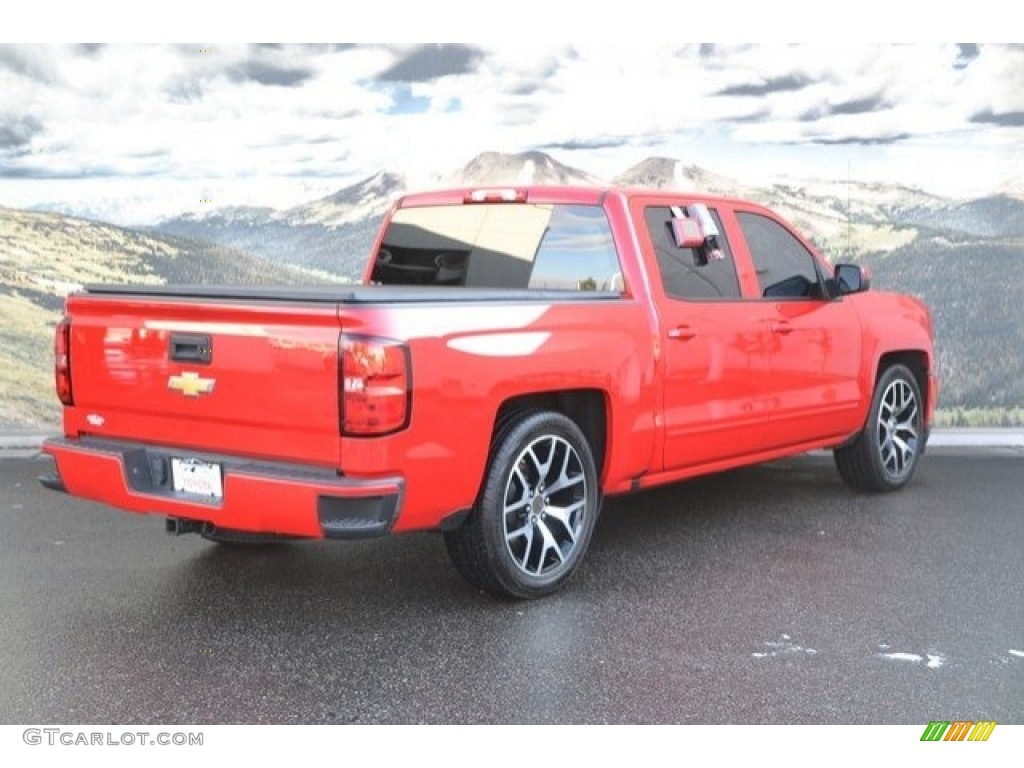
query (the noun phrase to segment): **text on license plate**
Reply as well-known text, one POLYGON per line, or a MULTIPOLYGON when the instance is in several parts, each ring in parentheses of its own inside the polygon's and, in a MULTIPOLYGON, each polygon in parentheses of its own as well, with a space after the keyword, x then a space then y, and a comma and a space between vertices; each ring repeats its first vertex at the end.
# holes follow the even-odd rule
POLYGON ((218 499, 223 496, 221 465, 191 459, 171 458, 173 487, 175 491, 205 496, 218 499))

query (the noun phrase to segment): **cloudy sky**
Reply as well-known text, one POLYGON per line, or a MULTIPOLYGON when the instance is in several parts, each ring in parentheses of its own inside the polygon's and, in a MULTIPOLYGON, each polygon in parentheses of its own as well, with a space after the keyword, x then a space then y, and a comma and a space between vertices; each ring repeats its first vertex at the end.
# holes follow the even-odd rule
POLYGON ((130 223, 144 223, 185 210, 232 204, 291 205, 327 194, 382 169, 407 173, 414 185, 428 186, 483 151, 545 150, 564 162, 608 179, 652 154, 674 157, 747 182, 761 183, 796 177, 852 178, 897 182, 952 196, 981 195, 1004 189, 1024 193, 1024 47, 974 44, 847 45, 597 44, 195 45, 0 45, 0 206, 42 206, 130 223))

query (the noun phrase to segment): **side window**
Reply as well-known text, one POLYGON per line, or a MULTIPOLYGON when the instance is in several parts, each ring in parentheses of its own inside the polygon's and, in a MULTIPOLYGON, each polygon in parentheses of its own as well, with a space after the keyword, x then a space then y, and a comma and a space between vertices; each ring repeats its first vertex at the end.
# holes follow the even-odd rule
POLYGON ((762 294, 766 298, 820 298, 824 295, 813 255, 790 232, 773 220, 764 216, 747 212, 737 212, 737 218, 748 244, 762 294))
POLYGON ((672 212, 669 207, 649 207, 645 209, 645 222, 653 244, 665 294, 676 299, 696 300, 738 299, 741 295, 734 261, 717 211, 710 211, 720 232, 718 242, 723 258, 717 259, 705 259, 694 249, 681 249, 676 246, 671 233, 672 212))

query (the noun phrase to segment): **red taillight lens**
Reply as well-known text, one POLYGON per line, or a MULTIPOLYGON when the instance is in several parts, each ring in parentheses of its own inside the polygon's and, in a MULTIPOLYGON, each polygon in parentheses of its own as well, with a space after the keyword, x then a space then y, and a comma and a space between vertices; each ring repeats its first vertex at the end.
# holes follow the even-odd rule
POLYGON ((69 318, 65 317, 56 325, 54 346, 55 360, 55 384, 58 397, 64 406, 73 406, 73 398, 70 359, 70 341, 71 323, 69 318))
POLYGON ((348 436, 366 436, 387 434, 405 428, 409 423, 411 391, 411 375, 408 347, 400 342, 388 339, 342 335, 339 346, 339 402, 342 434, 348 436))

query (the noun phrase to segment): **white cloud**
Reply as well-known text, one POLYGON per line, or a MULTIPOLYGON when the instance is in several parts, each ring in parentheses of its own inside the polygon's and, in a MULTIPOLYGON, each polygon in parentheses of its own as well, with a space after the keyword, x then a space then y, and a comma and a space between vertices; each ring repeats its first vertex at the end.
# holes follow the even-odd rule
POLYGON ((609 177, 651 154, 670 154, 740 178, 766 178, 835 170, 854 160, 857 176, 930 186, 940 192, 992 190, 1022 177, 1020 141, 1024 132, 1024 48, 982 45, 976 57, 964 59, 956 45, 718 45, 590 44, 474 45, 485 52, 478 60, 470 49, 447 50, 447 59, 416 83, 383 82, 377 77, 417 50, 411 46, 169 46, 110 45, 92 51, 73 46, 0 46, 0 176, 0 204, 44 202, 33 189, 55 194, 55 185, 33 182, 31 177, 104 178, 104 194, 122 194, 121 219, 138 221, 160 201, 140 202, 148 190, 175 186, 179 203, 201 196, 188 190, 215 189, 224 202, 262 202, 272 205, 292 204, 300 184, 276 183, 281 179, 305 180, 305 188, 330 190, 383 169, 402 171, 426 182, 434 172, 447 172, 484 150, 514 151, 551 146, 561 158, 609 177))

